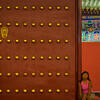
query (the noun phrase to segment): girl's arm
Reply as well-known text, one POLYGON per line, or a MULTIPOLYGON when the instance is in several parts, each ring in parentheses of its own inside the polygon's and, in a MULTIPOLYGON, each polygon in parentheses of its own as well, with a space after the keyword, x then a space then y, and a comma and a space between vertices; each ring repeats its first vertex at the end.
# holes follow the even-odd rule
POLYGON ((81 87, 80 81, 79 83, 79 90, 80 98, 82 96, 81 87))
POLYGON ((92 82, 90 80, 89 83, 89 90, 88 95, 90 95, 91 91, 92 82))

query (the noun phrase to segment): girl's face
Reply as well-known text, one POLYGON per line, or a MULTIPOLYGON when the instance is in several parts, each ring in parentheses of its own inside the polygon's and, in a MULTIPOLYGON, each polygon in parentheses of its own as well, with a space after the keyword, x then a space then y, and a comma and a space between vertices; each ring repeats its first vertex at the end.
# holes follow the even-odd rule
POLYGON ((88 74, 86 73, 83 74, 83 79, 87 79, 88 78, 88 74))

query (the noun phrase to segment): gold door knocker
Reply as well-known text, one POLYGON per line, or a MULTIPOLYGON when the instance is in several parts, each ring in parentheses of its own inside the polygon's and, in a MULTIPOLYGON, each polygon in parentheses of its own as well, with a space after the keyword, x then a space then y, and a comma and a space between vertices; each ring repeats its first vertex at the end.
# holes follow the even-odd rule
POLYGON ((2 29, 1 27, 1 32, 2 38, 6 38, 8 34, 8 28, 7 27, 3 27, 2 29))

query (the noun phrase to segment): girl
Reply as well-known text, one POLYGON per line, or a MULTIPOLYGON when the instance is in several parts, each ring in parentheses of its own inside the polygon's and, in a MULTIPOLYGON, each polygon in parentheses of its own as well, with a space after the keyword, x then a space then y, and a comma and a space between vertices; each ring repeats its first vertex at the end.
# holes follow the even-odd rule
POLYGON ((86 71, 84 71, 81 75, 81 80, 79 82, 79 92, 80 96, 82 99, 83 100, 90 100, 94 99, 94 95, 95 96, 92 92, 93 92, 92 87, 92 83, 89 77, 89 73, 86 71))

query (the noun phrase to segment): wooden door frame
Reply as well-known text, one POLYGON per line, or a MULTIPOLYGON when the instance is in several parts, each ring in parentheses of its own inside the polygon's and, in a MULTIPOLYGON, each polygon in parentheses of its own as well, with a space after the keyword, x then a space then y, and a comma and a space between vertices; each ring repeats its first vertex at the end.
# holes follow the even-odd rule
POLYGON ((78 95, 79 97, 78 90, 78 80, 80 80, 81 76, 82 68, 82 64, 81 57, 82 59, 81 55, 82 57, 81 48, 81 31, 82 27, 81 29, 82 25, 82 0, 75 0, 76 5, 75 3, 76 9, 76 14, 75 12, 76 16, 75 14, 76 18, 76 23, 75 21, 76 25, 76 53, 75 51, 76 55, 75 57, 76 61, 76 65, 75 70, 76 75, 75 79, 76 77, 75 84, 76 82, 75 87, 76 91, 75 92, 75 97, 76 95, 75 100, 78 100, 78 95))

